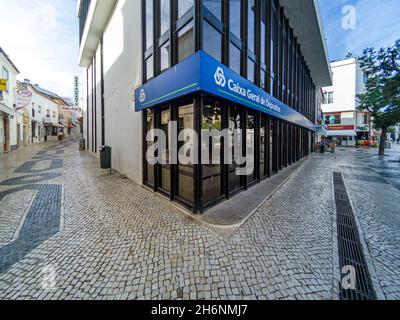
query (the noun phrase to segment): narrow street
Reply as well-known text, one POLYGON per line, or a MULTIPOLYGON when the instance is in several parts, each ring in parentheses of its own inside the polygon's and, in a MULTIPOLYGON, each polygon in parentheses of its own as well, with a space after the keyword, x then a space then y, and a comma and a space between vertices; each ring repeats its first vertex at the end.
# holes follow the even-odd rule
POLYGON ((376 149, 338 149, 335 154, 313 154, 290 178, 239 230, 228 235, 209 228, 190 218, 167 201, 151 193, 115 172, 110 176, 107 171, 100 170, 98 160, 85 152, 78 152, 78 141, 67 141, 62 144, 51 142, 30 146, 0 157, 0 299, 260 299, 338 299, 337 282, 340 278, 337 251, 336 210, 333 195, 333 172, 342 172, 353 205, 368 266, 378 298, 400 299, 400 162, 400 146, 394 145, 384 158, 378 157, 376 149))

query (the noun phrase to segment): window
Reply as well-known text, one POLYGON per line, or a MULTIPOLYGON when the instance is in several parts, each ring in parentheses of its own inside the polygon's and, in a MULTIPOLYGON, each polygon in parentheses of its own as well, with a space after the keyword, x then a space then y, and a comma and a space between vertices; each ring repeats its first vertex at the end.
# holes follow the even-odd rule
POLYGON ((56 112, 54 110, 52 113, 53 118, 56 118, 56 112))
POLYGON ((261 48, 260 59, 262 65, 265 65, 266 59, 266 34, 267 18, 266 13, 267 15, 266 6, 266 0, 262 0, 260 1, 261 19, 261 28, 260 32, 261 36, 260 47, 261 48))
POLYGON ((170 67, 169 59, 170 47, 169 42, 168 40, 160 49, 160 72, 162 72, 166 70, 170 67))
POLYGON ((241 52, 236 46, 231 43, 230 46, 230 67, 231 69, 239 74, 241 74, 241 52))
POLYGON ((149 50, 153 45, 153 0, 146 0, 146 50, 149 50))
POLYGON ((193 0, 179 0, 178 3, 178 19, 184 16, 193 6, 193 0))
MULTIPOLYGON (((148 109, 146 111, 146 135, 152 130, 154 129, 154 123, 155 115, 154 110, 148 109)), ((146 177, 146 182, 152 186, 156 185, 155 184, 155 166, 150 164, 146 161, 147 166, 146 177)), ((152 141, 146 141, 146 148, 149 149, 154 143, 154 139, 153 137, 152 141)))
POLYGON ((254 182, 257 178, 255 165, 256 163, 256 146, 255 148, 256 138, 255 134, 256 126, 256 121, 257 119, 256 112, 252 111, 248 111, 247 121, 246 136, 246 146, 247 162, 246 164, 247 168, 252 169, 252 171, 247 178, 247 182, 250 183, 254 182))
POLYGON ((150 56, 146 61, 146 80, 149 80, 153 78, 154 76, 154 71, 153 56, 150 56))
POLYGON ((206 21, 204 21, 203 27, 204 25, 203 46, 203 50, 210 55, 216 59, 221 62, 222 52, 222 36, 220 32, 218 31, 211 25, 206 21))
POLYGON ((160 20, 161 18, 160 25, 160 32, 159 36, 163 36, 169 29, 170 25, 170 0, 160 0, 160 20))
POLYGON ((230 31, 239 39, 241 39, 241 0, 230 0, 230 31))
POLYGON ((34 119, 35 115, 35 109, 32 108, 32 116, 34 119))
POLYGON ((329 92, 325 93, 325 98, 323 104, 333 104, 334 100, 334 93, 332 92, 329 92))
MULTIPOLYGON (((178 193, 178 197, 192 205, 194 202, 194 194, 193 190, 194 180, 194 168, 193 164, 184 165, 178 164, 179 170, 178 193)), ((179 125, 178 134, 187 129, 194 129, 194 111, 193 104, 185 106, 179 107, 179 125)), ((180 141, 178 143, 178 147, 179 153, 186 142, 180 141)), ((187 150, 185 155, 189 158, 193 156, 189 153, 194 151, 192 150, 187 150)), ((186 137, 188 141, 191 137, 186 137)))
MULTIPOLYGON (((217 162, 221 163, 221 159, 222 141, 213 141, 210 137, 210 140, 203 150, 207 150, 209 153, 209 164, 203 165, 203 202, 207 204, 214 200, 218 199, 222 194, 222 174, 221 165, 217 162), (213 146, 217 154, 212 154, 213 146)), ((205 103, 203 113, 203 130, 216 130, 220 131, 222 128, 222 110, 221 105, 218 103, 205 103)))
POLYGON ((254 53, 255 51, 255 0, 248 0, 248 50, 249 50, 254 53))
POLYGON ((341 124, 341 114, 329 114, 325 115, 326 124, 332 125, 336 125, 341 124))
POLYGON ((222 20, 222 14, 221 16, 222 10, 222 0, 204 0, 204 5, 218 20, 222 20))
POLYGON ((50 110, 46 110, 46 117, 50 118, 50 110))
MULTIPOLYGON (((243 150, 242 146, 235 145, 234 142, 232 150, 232 155, 233 163, 229 167, 229 190, 231 193, 241 188, 242 184, 241 176, 236 174, 236 169, 242 166, 235 161, 235 148, 239 148, 243 150)), ((232 106, 230 109, 229 126, 230 135, 231 135, 233 140, 235 130, 242 130, 242 115, 241 110, 244 108, 236 106, 232 106)), ((244 136, 241 140, 245 140, 244 136)), ((240 153, 240 150, 237 151, 240 153)))
POLYGON ((255 81, 255 63, 250 59, 248 59, 248 72, 247 70, 248 75, 247 78, 250 82, 254 83, 255 81))
POLYGON ((41 106, 38 106, 38 114, 41 114, 41 108, 42 110, 41 106))
POLYGON ((7 80, 7 87, 6 92, 10 91, 9 90, 9 74, 8 69, 7 71, 4 67, 2 70, 2 78, 3 80, 7 80))
POLYGON ((193 25, 193 21, 191 21, 178 32, 178 56, 179 62, 183 60, 191 55, 195 52, 194 41, 193 25))

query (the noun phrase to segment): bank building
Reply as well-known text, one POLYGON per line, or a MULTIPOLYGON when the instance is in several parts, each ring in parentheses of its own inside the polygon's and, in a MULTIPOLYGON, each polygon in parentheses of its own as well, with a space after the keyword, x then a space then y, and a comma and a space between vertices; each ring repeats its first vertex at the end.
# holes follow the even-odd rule
MULTIPOLYGON (((101 145, 112 146, 112 167, 131 179, 196 213, 200 213, 247 190, 260 183, 268 183, 269 178, 314 152, 322 88, 332 84, 332 76, 328 58, 318 1, 310 0, 295 1, 291 0, 137 0, 82 0, 77 2, 80 22, 80 42, 79 63, 85 70, 86 111, 84 136, 87 150, 98 156, 101 145), (239 147, 245 156, 250 146, 254 152, 247 160, 255 169, 247 176, 235 174, 242 164, 234 162, 227 164, 223 150, 224 139, 215 142, 221 146, 220 159, 209 164, 170 164, 169 142, 163 152, 163 164, 148 164, 146 157, 147 149, 155 142, 146 140, 147 133, 153 129, 160 129, 169 137, 171 120, 177 123, 176 130, 193 129, 200 135, 202 129, 231 130, 241 129, 245 137, 239 147)), ((200 145, 197 157, 202 158, 203 149, 200 145)))

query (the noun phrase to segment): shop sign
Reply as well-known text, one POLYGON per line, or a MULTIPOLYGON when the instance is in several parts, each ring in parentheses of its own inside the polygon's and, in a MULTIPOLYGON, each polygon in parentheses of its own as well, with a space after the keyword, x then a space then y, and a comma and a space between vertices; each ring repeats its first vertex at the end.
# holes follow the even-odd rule
POLYGON ((337 131, 344 130, 354 130, 355 126, 353 125, 329 125, 328 128, 328 130, 333 130, 337 131))
POLYGON ((32 100, 32 92, 22 89, 17 89, 15 95, 16 112, 17 111, 19 111, 23 109, 27 106, 29 105, 29 104, 32 100))
POLYGON ((7 80, 5 79, 0 79, 0 91, 7 91, 7 80))
POLYGON ((193 55, 136 90, 135 91, 135 110, 139 111, 165 103, 194 92, 203 91, 262 112, 264 113, 315 131, 315 125, 302 115, 267 93, 263 90, 239 75, 204 52, 199 51, 193 55))

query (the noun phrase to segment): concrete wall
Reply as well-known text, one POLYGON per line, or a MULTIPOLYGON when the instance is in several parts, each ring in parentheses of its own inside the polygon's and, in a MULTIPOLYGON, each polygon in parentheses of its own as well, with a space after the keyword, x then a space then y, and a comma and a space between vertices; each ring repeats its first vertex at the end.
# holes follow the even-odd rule
MULTIPOLYGON (((132 104, 134 95, 134 89, 141 84, 141 1, 134 1, 124 0, 118 2, 110 19, 103 33, 104 88, 105 122, 105 144, 112 147, 112 161, 113 168, 138 183, 142 184, 142 114, 135 112, 132 104)), ((100 46, 98 46, 92 58, 88 78, 84 72, 88 87, 87 91, 89 102, 85 98, 84 134, 88 144, 88 151, 100 156, 98 150, 102 142, 101 98, 101 57, 100 46), (92 74, 95 74, 95 84, 92 83, 92 74), (97 124, 97 133, 93 129, 97 124), (89 123, 89 132, 86 130, 89 123), (95 147, 97 137, 97 150, 95 147)))

